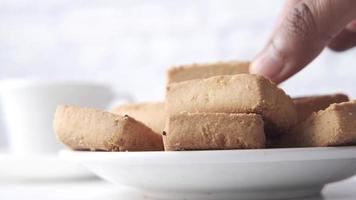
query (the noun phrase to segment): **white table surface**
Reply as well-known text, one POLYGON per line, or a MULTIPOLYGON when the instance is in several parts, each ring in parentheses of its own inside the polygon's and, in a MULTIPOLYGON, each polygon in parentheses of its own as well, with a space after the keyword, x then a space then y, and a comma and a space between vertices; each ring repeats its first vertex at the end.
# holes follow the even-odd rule
MULTIPOLYGON (((42 181, 26 180, 0 180, 0 200, 16 200, 18 199, 35 200, 49 199, 52 200, 70 200, 74 199, 85 200, 93 199, 118 200, 148 200, 153 199, 145 194, 122 186, 118 186, 95 178, 90 179, 72 180, 56 180, 58 181, 51 180, 42 181)), ((317 197, 303 198, 309 200, 347 200, 356 199, 356 178, 352 178, 344 181, 328 185, 324 189, 321 196, 317 197)))

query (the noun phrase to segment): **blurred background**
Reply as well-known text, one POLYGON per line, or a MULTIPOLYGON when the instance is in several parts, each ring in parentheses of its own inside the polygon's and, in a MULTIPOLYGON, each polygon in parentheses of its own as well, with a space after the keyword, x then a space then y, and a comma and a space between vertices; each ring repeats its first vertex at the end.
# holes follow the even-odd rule
MULTIPOLYGON (((1 87, 7 79, 50 80, 66 81, 101 82, 112 86, 115 90, 130 94, 138 101, 164 100, 165 72, 170 67, 183 64, 210 62, 225 60, 251 60, 263 48, 285 0, 103 0, 0 0, 0 101, 2 93, 1 87)), ((31 101, 27 102, 33 92, 29 90, 21 90, 25 97, 14 95, 18 101, 8 100, 2 111, 0 106, 0 189, 0 199, 118 199, 118 187, 98 181, 91 172, 72 163, 58 159, 56 146, 45 142, 51 139, 59 145, 52 132, 52 119, 54 108, 49 113, 50 104, 44 106, 42 102, 31 101), (22 147, 23 153, 29 153, 30 148, 26 148, 23 144, 34 147, 48 146, 56 151, 48 156, 46 151, 37 154, 20 157, 7 150, 15 145, 22 147), (5 131, 5 120, 14 129, 5 131), (63 181, 66 177, 74 180, 70 182, 63 181), (94 196, 106 196, 112 194, 112 198, 94 196), (31 103, 39 106, 34 108, 31 103)), ((342 92, 356 98, 356 48, 343 53, 336 53, 327 49, 309 66, 280 86, 291 96, 342 92)), ((345 198, 354 193, 355 183, 328 188, 330 197, 337 194, 345 198)), ((52 90, 44 94, 38 91, 39 99, 58 99, 61 95, 59 90, 52 90)), ((97 93, 89 90, 92 96, 97 97, 97 93)), ((91 98, 80 98, 88 103, 91 98)), ((119 193, 124 197, 128 195, 119 193)))
MULTIPOLYGON (((139 101, 164 99, 165 70, 174 65, 198 62, 213 62, 221 60, 239 59, 248 60, 252 59, 264 45, 282 6, 283 0, 266 1, 262 0, 185 0, 175 1, 153 0, 107 0, 103 1, 93 0, 80 1, 64 0, 0 0, 0 79, 19 78, 62 80, 93 80, 112 84, 117 90, 129 92, 139 101)), ((336 53, 326 50, 307 68, 281 85, 287 92, 293 96, 334 92, 345 92, 354 98, 356 94, 356 68, 355 63, 356 49, 341 53, 336 53)))

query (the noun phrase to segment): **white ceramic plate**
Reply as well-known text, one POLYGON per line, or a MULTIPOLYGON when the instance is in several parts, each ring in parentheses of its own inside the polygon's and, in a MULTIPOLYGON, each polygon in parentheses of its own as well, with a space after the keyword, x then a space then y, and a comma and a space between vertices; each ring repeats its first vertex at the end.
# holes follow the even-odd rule
POLYGON ((153 197, 165 199, 190 199, 194 200, 201 199, 277 199, 317 195, 325 184, 344 179, 356 174, 356 147, 326 147, 324 148, 300 148, 278 149, 242 150, 163 152, 98 152, 64 151, 60 154, 63 158, 79 162, 101 177, 111 182, 136 188, 153 197))
POLYGON ((85 168, 77 163, 59 158, 57 155, 19 155, 15 155, 8 153, 2 152, 4 153, 0 153, 0 180, 35 180, 58 179, 63 179, 92 178, 96 176, 85 168))

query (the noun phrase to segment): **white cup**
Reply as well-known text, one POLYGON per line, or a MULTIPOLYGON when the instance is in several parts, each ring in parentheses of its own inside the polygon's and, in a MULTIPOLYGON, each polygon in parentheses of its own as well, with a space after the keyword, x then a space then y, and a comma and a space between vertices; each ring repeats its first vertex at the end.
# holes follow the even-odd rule
POLYGON ((34 154, 55 153, 63 147, 56 139, 53 130, 53 118, 56 107, 60 104, 72 105, 102 109, 106 109, 114 99, 117 101, 132 101, 130 94, 118 94, 113 92, 111 88, 102 84, 87 82, 55 81, 25 80, 4 80, 0 82, 0 95, 4 122, 7 132, 7 137, 9 141, 8 147, 10 152, 16 154, 34 154))
MULTIPOLYGON (((1 110, 1 106, 0 107, 0 153, 5 150, 6 146, 7 148, 6 142, 7 140, 5 132, 2 117, 3 119, 3 115, 1 110)), ((0 106, 1 104, 1 103, 0 101, 0 106)))

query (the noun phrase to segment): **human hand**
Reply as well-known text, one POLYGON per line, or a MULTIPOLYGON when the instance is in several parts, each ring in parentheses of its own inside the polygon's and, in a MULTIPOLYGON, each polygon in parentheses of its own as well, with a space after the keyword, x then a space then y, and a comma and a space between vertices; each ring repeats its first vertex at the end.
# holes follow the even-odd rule
POLYGON ((356 0, 288 0, 285 5, 279 17, 275 28, 266 46, 258 55, 251 64, 250 69, 250 73, 259 74, 269 77, 274 82, 279 83, 285 80, 302 69, 316 57, 320 54, 323 49, 327 46, 336 51, 343 51, 356 46, 356 0))

